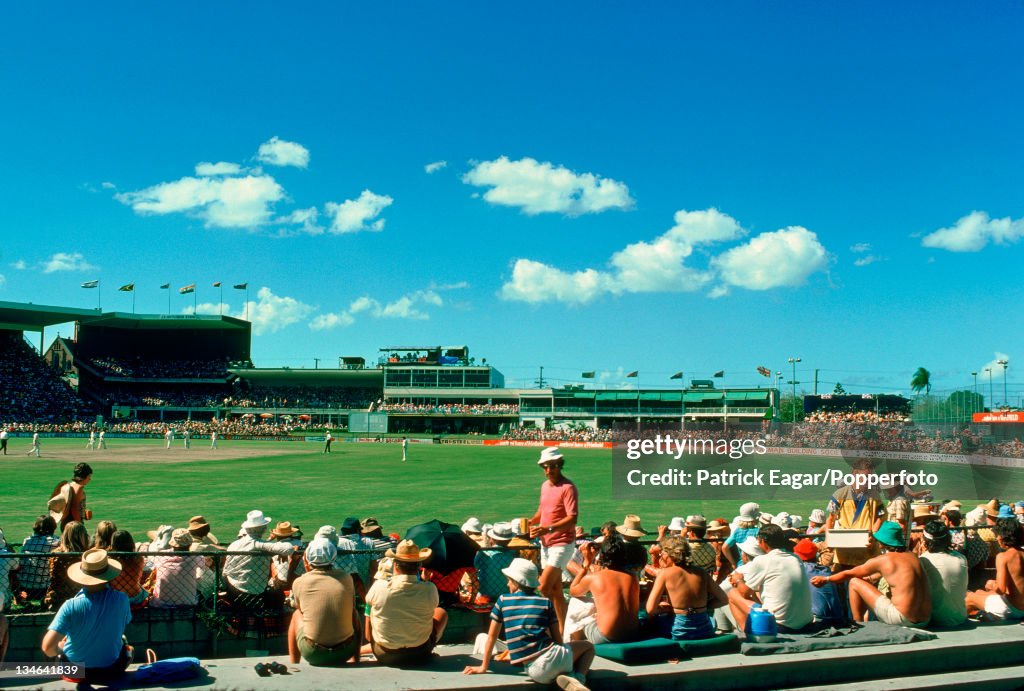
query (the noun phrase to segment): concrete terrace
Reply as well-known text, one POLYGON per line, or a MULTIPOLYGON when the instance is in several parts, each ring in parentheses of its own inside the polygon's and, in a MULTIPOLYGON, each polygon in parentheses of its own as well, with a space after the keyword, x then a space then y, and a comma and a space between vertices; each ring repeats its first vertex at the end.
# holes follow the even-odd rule
MULTIPOLYGON (((940 633, 936 640, 900 645, 868 647, 758 657, 734 654, 688 659, 659 664, 628 666, 597 658, 588 683, 592 689, 735 689, 842 690, 950 689, 995 691, 1024 688, 1024 627, 1014 624, 983 624, 967 630, 940 633)), ((283 656, 214 659, 203 661, 209 676, 168 688, 239 690, 243 689, 290 690, 328 689, 346 691, 363 691, 379 689, 540 689, 509 665, 499 663, 486 675, 466 676, 460 673, 465 665, 478 663, 469 644, 438 646, 439 657, 430 669, 398 670, 367 664, 345 669, 312 668, 304 663, 291 666, 283 656), (287 664, 291 674, 260 678, 253 669, 256 662, 273 660, 287 664)), ((72 685, 62 681, 37 682, 5 679, 1 686, 18 689, 68 690, 72 685)))

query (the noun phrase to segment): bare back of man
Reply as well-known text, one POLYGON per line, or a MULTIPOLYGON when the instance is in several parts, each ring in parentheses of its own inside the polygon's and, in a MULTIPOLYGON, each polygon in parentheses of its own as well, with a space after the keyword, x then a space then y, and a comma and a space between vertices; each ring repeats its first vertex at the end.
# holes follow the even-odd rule
POLYGON ((1024 551, 1015 547, 1008 547, 996 556, 995 565, 996 578, 987 582, 985 589, 967 593, 966 602, 970 615, 986 611, 1000 619, 1009 618, 1018 619, 1024 611, 1024 551), (990 600, 991 596, 996 596, 997 601, 990 600))
POLYGON ((877 617, 884 621, 884 609, 891 605, 907 622, 919 624, 929 622, 931 615, 931 599, 927 578, 917 556, 908 552, 887 552, 871 559, 861 566, 847 572, 854 577, 850 584, 850 604, 856 621, 866 621, 868 608, 876 612, 877 617), (885 579, 890 588, 890 595, 887 599, 872 585, 862 579, 877 573, 885 579))
POLYGON ((627 573, 610 569, 600 569, 575 582, 569 592, 574 596, 584 596, 588 592, 592 594, 594 602, 596 624, 601 634, 610 641, 624 641, 633 636, 638 628, 639 586, 635 577, 627 573))

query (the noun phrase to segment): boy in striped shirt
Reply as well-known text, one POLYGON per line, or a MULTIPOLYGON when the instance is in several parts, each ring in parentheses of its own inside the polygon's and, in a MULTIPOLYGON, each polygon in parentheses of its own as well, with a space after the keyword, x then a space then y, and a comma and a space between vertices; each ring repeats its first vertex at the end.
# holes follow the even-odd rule
POLYGON ((555 681, 560 688, 572 691, 586 691, 585 676, 594 658, 594 647, 589 641, 572 641, 567 644, 556 643, 559 636, 558 622, 551 599, 535 594, 540 584, 537 566, 526 559, 517 558, 501 572, 508 578, 509 594, 499 595, 491 614, 491 622, 481 664, 477 666, 466 666, 464 674, 481 674, 487 671, 498 636, 503 626, 510 663, 522 666, 533 681, 544 684, 555 681))

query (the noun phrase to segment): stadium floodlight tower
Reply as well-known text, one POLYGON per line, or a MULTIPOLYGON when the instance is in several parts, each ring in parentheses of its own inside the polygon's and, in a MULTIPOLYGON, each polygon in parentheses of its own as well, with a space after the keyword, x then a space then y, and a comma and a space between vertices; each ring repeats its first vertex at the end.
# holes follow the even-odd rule
POLYGON ((786 360, 792 365, 792 378, 789 383, 792 385, 793 411, 792 416, 792 422, 796 423, 796 397, 795 388, 797 383, 800 383, 796 380, 795 367, 796 363, 802 362, 802 359, 798 357, 791 357, 786 360))
POLYGON ((992 368, 988 367, 982 371, 988 374, 989 384, 989 391, 990 395, 989 400, 989 410, 991 411, 993 408, 993 399, 992 372, 992 368))
POLYGON ((997 361, 997 364, 1001 365, 1003 370, 1004 388, 1004 401, 1003 405, 1007 408, 1009 408, 1007 389, 1007 371, 1009 363, 1007 359, 1002 359, 997 361))

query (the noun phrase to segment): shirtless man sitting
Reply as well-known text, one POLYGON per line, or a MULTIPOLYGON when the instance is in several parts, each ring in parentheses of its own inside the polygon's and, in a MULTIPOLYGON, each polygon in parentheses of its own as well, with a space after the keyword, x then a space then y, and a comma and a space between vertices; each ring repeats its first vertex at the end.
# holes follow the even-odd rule
POLYGON ((1021 548, 1021 525, 1014 519, 999 519, 993 529, 999 546, 1003 551, 997 554, 995 561, 996 578, 987 582, 984 590, 967 593, 966 602, 969 614, 973 616, 982 611, 996 619, 1024 619, 1024 553, 1021 548))
POLYGON ((595 644, 629 640, 636 634, 639 623, 639 586, 636 578, 627 571, 629 558, 625 542, 616 535, 602 542, 596 563, 599 568, 590 568, 595 559, 596 546, 592 544, 585 545, 582 553, 584 561, 583 568, 576 574, 569 590, 571 596, 579 598, 592 593, 595 607, 595 618, 581 630, 572 634, 572 640, 587 640, 595 644))
POLYGON ((708 610, 728 604, 728 598, 717 583, 713 580, 705 569, 693 565, 691 546, 685 538, 671 536, 663 539, 661 543, 663 557, 671 561, 671 565, 659 570, 646 605, 648 616, 655 617, 662 614, 675 615, 671 619, 671 637, 675 640, 693 640, 713 637, 715 628, 708 610), (669 603, 663 603, 662 598, 667 592, 669 603))
POLYGON ((811 579, 812 586, 821 587, 826 583, 838 583, 849 580, 849 600, 854 622, 867 621, 869 610, 874 612, 878 620, 888 624, 919 627, 927 625, 931 618, 932 602, 926 574, 917 556, 906 551, 903 532, 899 523, 886 520, 872 536, 883 548, 883 553, 859 566, 826 577, 818 576, 811 579), (864 580, 877 574, 883 576, 890 587, 891 598, 882 595, 876 587, 864 580))

